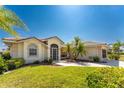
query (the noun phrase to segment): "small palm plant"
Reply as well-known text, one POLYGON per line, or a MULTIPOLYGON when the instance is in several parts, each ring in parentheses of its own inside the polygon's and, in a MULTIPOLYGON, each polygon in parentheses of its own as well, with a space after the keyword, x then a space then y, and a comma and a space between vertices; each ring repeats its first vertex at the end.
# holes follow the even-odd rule
POLYGON ((15 13, 10 10, 3 7, 0 7, 0 29, 7 32, 8 33, 14 36, 18 37, 20 35, 14 30, 13 26, 14 28, 14 26, 22 28, 25 30, 28 30, 27 26, 25 25, 21 19, 19 19, 19 18, 15 13))
POLYGON ((78 37, 75 37, 74 40, 73 44, 74 42, 73 46, 74 44, 73 49, 73 57, 75 61, 79 56, 87 55, 86 54, 86 52, 85 47, 83 42, 80 41, 82 40, 78 37))
POLYGON ((75 37, 74 39, 75 40, 71 42, 73 43, 67 43, 66 47, 67 49, 66 50, 68 55, 71 60, 78 60, 76 59, 80 56, 86 55, 86 51, 83 41, 82 43, 79 37, 75 37))
POLYGON ((70 60, 71 59, 72 47, 70 43, 67 43, 66 46, 67 56, 70 60))

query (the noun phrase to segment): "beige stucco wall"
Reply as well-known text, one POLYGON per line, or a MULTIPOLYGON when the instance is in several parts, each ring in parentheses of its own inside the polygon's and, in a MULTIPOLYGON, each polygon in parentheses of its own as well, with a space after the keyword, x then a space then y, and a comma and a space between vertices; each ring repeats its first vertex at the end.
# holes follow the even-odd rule
POLYGON ((80 55, 79 59, 83 59, 88 60, 90 56, 98 56, 98 51, 96 47, 88 47, 86 46, 85 50, 86 48, 86 56, 85 54, 82 58, 80 55))
POLYGON ((10 48, 10 53, 11 57, 15 58, 18 57, 18 45, 16 44, 12 44, 10 48))
POLYGON ((47 45, 46 45, 42 43, 38 40, 33 38, 34 39, 29 39, 25 40, 22 42, 23 41, 16 43, 18 44, 12 44, 11 48, 10 46, 11 56, 14 58, 24 58, 26 62, 27 63, 31 63, 37 60, 42 61, 45 59, 47 59, 47 45), (32 45, 30 44, 35 44, 37 47, 38 51, 36 52, 38 52, 37 56, 29 56, 29 45, 32 45))
POLYGON ((21 58, 23 58, 23 43, 15 43, 17 44, 12 44, 12 46, 10 48, 10 55, 14 58, 18 58, 16 57, 21 58))
POLYGON ((46 58, 47 58, 47 46, 39 41, 39 40, 33 38, 31 39, 25 40, 24 43, 23 52, 24 50, 24 58, 26 61, 26 63, 31 63, 37 60, 42 61, 46 58), (29 47, 31 44, 35 44, 36 45, 38 50, 37 51, 37 56, 29 56, 29 50, 28 52, 29 48, 29 47))
POLYGON ((48 47, 44 47, 44 59, 48 59, 48 47))
POLYGON ((104 58, 102 58, 102 49, 106 49, 107 51, 107 47, 105 46, 86 46, 86 53, 87 51, 86 55, 82 56, 84 57, 79 57, 79 59, 83 59, 88 60, 91 55, 91 57, 95 56, 99 56, 100 60, 102 61, 103 60, 107 60, 104 58))
POLYGON ((24 52, 23 50, 24 44, 23 42, 21 43, 16 44, 18 45, 18 56, 19 58, 23 58, 24 52))

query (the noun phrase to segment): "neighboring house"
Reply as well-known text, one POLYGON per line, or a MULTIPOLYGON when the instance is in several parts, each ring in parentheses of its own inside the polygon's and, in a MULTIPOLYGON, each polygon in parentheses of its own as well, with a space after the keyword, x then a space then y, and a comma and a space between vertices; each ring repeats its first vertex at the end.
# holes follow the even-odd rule
POLYGON ((124 53, 124 46, 121 46, 120 48, 120 52, 124 53))
POLYGON ((86 49, 86 55, 82 57, 79 57, 79 59, 82 59, 89 60, 90 57, 97 56, 99 57, 101 61, 105 61, 107 59, 107 55, 108 45, 105 43, 98 42, 88 41, 83 41, 84 45, 86 49))
MULTIPOLYGON (((64 43, 61 39, 56 36, 48 38, 44 39, 41 39, 34 37, 18 39, 12 38, 3 38, 3 42, 8 46, 10 47, 10 55, 14 58, 24 58, 26 62, 27 63, 31 63, 37 60, 42 61, 46 59, 51 58, 54 60, 61 60, 63 54, 61 50, 64 45, 64 43)), ((92 42, 87 41, 85 42, 84 43, 86 47, 86 52, 87 50, 86 56, 80 57, 78 58, 83 59, 89 59, 90 56, 99 56, 101 60, 107 59, 106 58, 107 52, 107 48, 108 48, 107 44, 104 43, 92 42)))
MULTIPOLYGON (((108 45, 109 47, 109 52, 112 52, 112 45, 114 44, 110 44, 108 45)), ((123 53, 124 53, 124 46, 121 46, 120 48, 120 52, 123 53)))

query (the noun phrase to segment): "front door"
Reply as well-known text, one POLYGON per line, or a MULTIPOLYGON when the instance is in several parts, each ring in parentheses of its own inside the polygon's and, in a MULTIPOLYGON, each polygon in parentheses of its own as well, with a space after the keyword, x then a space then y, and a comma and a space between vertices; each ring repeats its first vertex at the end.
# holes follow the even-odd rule
POLYGON ((51 53, 50 53, 51 55, 51 59, 56 60, 58 60, 58 46, 56 44, 52 44, 51 47, 51 53))

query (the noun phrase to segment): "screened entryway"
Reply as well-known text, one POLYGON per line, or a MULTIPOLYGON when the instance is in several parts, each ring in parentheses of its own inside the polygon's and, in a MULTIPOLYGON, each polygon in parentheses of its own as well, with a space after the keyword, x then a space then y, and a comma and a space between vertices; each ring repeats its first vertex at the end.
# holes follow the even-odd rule
POLYGON ((102 58, 106 58, 107 54, 106 56, 107 53, 105 49, 102 49, 102 58))
POLYGON ((58 60, 58 54, 59 56, 58 51, 58 45, 54 44, 52 44, 50 48, 50 55, 51 59, 56 60, 58 60))

